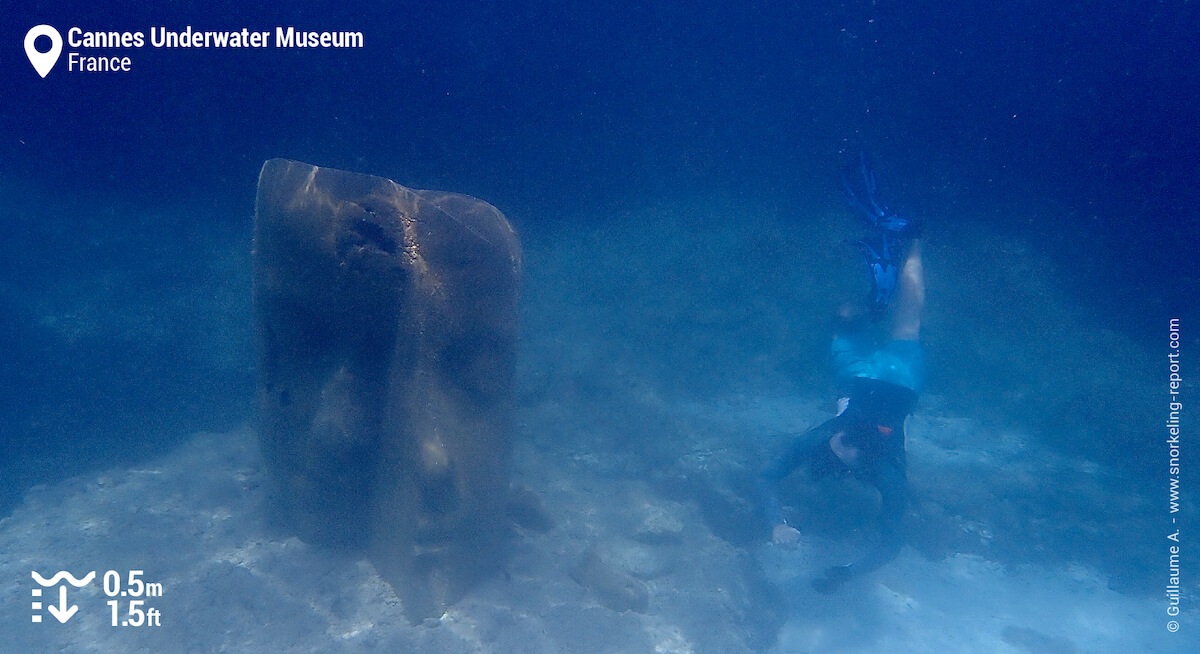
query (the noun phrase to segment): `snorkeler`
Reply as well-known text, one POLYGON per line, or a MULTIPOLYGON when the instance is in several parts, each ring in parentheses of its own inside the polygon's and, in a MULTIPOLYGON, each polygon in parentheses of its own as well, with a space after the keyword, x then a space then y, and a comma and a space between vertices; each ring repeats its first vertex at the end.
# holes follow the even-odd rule
POLYGON ((867 308, 849 302, 838 308, 832 353, 839 398, 837 416, 793 439, 760 473, 758 485, 764 512, 773 526, 772 541, 779 546, 795 547, 801 533, 785 521, 775 489, 779 482, 805 463, 816 480, 834 473, 851 473, 878 488, 882 499, 879 543, 865 556, 856 562, 831 568, 811 584, 821 594, 832 593, 853 577, 873 571, 893 559, 902 547, 901 525, 908 501, 905 452, 905 421, 914 409, 924 378, 923 352, 918 338, 925 293, 918 225, 877 203, 875 178, 862 156, 843 178, 845 199, 872 231, 868 237, 856 243, 865 258, 872 284, 867 308), (884 320, 891 309, 890 325, 884 320))

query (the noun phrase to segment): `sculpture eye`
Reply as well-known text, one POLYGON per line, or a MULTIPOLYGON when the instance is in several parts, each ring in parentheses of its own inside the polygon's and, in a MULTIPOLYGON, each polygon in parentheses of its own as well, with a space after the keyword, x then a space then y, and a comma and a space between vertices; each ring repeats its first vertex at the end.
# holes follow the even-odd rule
MULTIPOLYGON (((388 234, 382 226, 363 217, 353 225, 354 231, 378 248, 390 254, 395 254, 398 248, 398 243, 395 238, 388 234)), ((367 213, 374 219, 375 213, 367 209, 367 213)))

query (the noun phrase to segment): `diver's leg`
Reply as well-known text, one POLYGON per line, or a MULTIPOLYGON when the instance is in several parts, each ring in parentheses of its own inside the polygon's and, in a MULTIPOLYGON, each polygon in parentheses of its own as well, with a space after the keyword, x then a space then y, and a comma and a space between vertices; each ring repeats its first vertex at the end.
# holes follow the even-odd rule
POLYGON ((847 565, 828 568, 823 575, 813 580, 812 587, 821 594, 830 594, 836 591, 845 583, 853 578, 873 571, 894 559, 901 549, 903 541, 902 525, 908 502, 908 488, 905 470, 901 461, 894 461, 884 464, 873 476, 873 481, 881 494, 882 502, 880 521, 880 539, 876 546, 859 560, 847 565))
POLYGON ((925 289, 920 239, 914 239, 909 246, 906 259, 900 273, 894 301, 892 333, 892 340, 919 340, 922 313, 925 300, 925 289))
POLYGON ((902 525, 908 503, 908 487, 906 471, 901 463, 891 462, 882 467, 877 476, 875 483, 881 495, 882 503, 880 519, 880 540, 872 561, 876 563, 875 567, 891 560, 899 550, 903 540, 902 525))

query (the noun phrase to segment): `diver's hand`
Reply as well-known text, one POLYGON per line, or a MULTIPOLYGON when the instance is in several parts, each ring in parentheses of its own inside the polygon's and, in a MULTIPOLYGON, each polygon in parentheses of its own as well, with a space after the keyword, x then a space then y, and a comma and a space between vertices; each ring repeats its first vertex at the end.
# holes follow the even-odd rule
POLYGON ((800 539, 800 532, 796 529, 785 524, 775 525, 772 534, 772 542, 776 545, 788 549, 793 549, 797 547, 800 539))
POLYGON ((824 595, 828 595, 837 591, 844 583, 848 581, 855 575, 851 565, 844 566, 837 566, 827 569, 823 576, 813 580, 812 585, 813 589, 824 595))

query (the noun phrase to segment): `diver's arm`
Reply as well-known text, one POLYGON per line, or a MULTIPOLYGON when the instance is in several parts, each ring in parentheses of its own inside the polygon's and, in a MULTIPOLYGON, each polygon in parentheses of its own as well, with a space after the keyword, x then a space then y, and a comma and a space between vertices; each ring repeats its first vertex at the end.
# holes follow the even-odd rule
POLYGON ((802 435, 792 438, 785 448, 760 472, 757 482, 757 488, 762 511, 772 526, 772 541, 781 546, 792 547, 799 542, 800 532, 786 524, 777 494, 778 484, 798 467, 804 464, 820 465, 822 460, 836 461, 829 444, 832 433, 839 424, 836 417, 809 430, 802 435))
POLYGON ((757 483, 757 488, 761 507, 764 515, 771 526, 770 541, 775 545, 788 549, 794 548, 798 544, 800 537, 799 531, 787 524, 782 512, 782 507, 778 498, 776 490, 778 483, 789 474, 794 467, 788 459, 792 458, 785 455, 776 458, 759 476, 757 483))
POLYGON ((765 517, 772 526, 786 524, 782 511, 782 507, 777 494, 777 485, 785 478, 801 463, 804 457, 804 438, 794 438, 787 448, 774 457, 760 473, 757 480, 757 487, 761 508, 765 517))
POLYGON ((781 535, 793 545, 798 536, 798 532, 792 533, 792 529, 787 525, 777 493, 778 484, 787 477, 798 467, 813 458, 820 448, 828 448, 829 431, 831 422, 827 422, 792 439, 761 471, 757 480, 757 488, 762 512, 773 528, 773 540, 779 541, 781 535), (780 530, 788 530, 788 535, 779 534, 780 530))

